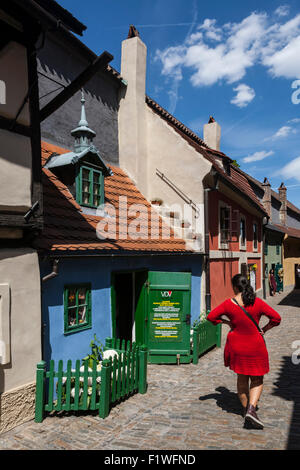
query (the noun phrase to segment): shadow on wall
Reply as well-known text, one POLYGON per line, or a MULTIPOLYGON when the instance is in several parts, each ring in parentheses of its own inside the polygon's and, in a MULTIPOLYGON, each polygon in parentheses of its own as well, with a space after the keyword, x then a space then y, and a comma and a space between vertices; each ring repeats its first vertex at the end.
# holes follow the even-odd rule
POLYGON ((273 395, 281 397, 285 400, 294 402, 293 413, 291 418, 289 432, 286 447, 287 450, 300 450, 300 364, 293 364, 291 356, 284 356, 282 359, 279 378, 277 382, 273 382, 275 387, 272 393, 273 395))

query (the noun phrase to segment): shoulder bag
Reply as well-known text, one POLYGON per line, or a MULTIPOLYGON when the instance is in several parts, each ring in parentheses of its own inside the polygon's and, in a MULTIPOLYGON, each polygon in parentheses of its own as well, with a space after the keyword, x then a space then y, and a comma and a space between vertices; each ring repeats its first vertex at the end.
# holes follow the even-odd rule
POLYGON ((251 315, 235 300, 237 299, 232 299, 243 311, 247 316, 254 324, 258 330, 264 340, 264 341, 266 345, 265 339, 263 333, 261 329, 257 323, 251 315))

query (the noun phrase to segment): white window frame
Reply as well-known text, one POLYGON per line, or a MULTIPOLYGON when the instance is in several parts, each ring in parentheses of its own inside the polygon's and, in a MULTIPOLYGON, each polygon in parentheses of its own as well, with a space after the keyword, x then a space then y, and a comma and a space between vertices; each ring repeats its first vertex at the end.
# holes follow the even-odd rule
POLYGON ((220 214, 221 208, 225 208, 229 210, 229 224, 228 231, 230 235, 231 227, 231 222, 232 214, 232 210, 230 205, 222 201, 219 201, 218 210, 218 248, 222 250, 225 249, 229 249, 229 243, 227 242, 222 242, 221 239, 221 219, 220 214))
POLYGON ((252 225, 253 237, 253 252, 258 252, 258 237, 259 239, 258 234, 258 222, 255 220, 254 220, 252 225), (257 237, 257 245, 255 249, 254 231, 254 225, 256 225, 257 229, 256 231, 257 237))
POLYGON ((246 218, 244 214, 240 214, 239 223, 239 245, 240 251, 246 251, 247 247, 247 227, 246 218), (244 246, 242 243, 241 230, 241 221, 244 220, 245 226, 245 242, 244 246))

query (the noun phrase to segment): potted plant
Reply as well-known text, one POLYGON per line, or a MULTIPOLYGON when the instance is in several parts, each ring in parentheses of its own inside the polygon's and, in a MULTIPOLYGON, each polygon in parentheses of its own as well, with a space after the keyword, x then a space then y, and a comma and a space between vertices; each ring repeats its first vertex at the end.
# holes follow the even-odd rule
POLYGON ((163 200, 159 198, 155 198, 151 200, 151 204, 161 206, 163 202, 163 200))

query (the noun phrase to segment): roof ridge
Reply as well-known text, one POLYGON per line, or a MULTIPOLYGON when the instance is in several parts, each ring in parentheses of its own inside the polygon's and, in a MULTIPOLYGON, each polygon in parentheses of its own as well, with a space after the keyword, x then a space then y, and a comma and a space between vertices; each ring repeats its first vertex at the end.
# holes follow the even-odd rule
MULTIPOLYGON (((245 177, 250 179, 251 180, 260 187, 262 188, 263 184, 264 183, 262 183, 251 175, 243 170, 237 167, 235 167, 239 172, 243 173, 245 177)), ((290 207, 290 209, 300 214, 300 209, 295 205, 288 200, 287 199, 287 203, 290 207)), ((279 194, 274 190, 273 190, 271 186, 271 190, 272 194, 275 198, 275 199, 279 200, 279 194)))

